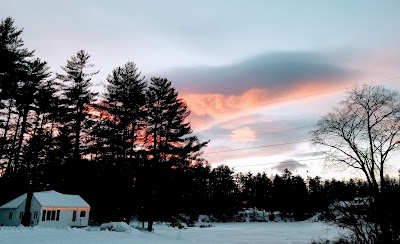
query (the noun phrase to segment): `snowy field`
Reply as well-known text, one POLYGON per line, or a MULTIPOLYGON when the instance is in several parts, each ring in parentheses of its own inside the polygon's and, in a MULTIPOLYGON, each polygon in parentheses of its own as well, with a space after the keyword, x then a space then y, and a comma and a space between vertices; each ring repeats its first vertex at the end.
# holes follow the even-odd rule
POLYGON ((337 230, 333 229, 321 222, 314 222, 304 221, 302 222, 277 222, 255 223, 213 223, 213 227, 207 228, 201 228, 195 227, 181 230, 169 227, 163 224, 158 224, 154 226, 155 230, 154 233, 150 233, 132 228, 127 232, 100 231, 98 227, 91 227, 84 229, 69 228, 55 229, 40 227, 0 227, 0 244, 81 244, 85 243, 96 244, 110 243, 115 244, 174 243, 205 243, 209 244, 216 243, 271 243, 275 244, 300 243, 310 243, 312 239, 318 240, 322 238, 332 239, 338 235, 337 230))

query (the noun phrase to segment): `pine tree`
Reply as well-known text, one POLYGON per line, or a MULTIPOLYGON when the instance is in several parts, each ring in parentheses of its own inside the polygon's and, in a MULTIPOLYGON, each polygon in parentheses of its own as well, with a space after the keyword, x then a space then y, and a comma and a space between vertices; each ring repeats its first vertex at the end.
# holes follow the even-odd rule
POLYGON ((107 130, 107 134, 102 133, 108 138, 107 147, 103 147, 103 153, 107 148, 111 151, 107 154, 111 154, 113 159, 132 159, 136 158, 136 151, 139 146, 138 138, 142 136, 144 128, 145 110, 146 99, 145 94, 146 83, 135 63, 129 62, 122 67, 115 68, 107 78, 108 85, 102 108, 106 111, 106 115, 103 121, 103 126, 107 130))
POLYGON ((207 142, 200 142, 196 136, 191 135, 192 131, 190 124, 186 119, 190 112, 186 104, 182 99, 178 98, 178 94, 172 86, 170 81, 164 78, 156 78, 152 77, 147 93, 148 106, 147 111, 147 137, 149 154, 153 162, 160 163, 167 163, 171 166, 189 165, 201 155, 201 149, 209 143, 207 142))
POLYGON ((1 110, 0 119, 0 170, 12 170, 9 166, 11 157, 15 154, 10 150, 11 146, 16 144, 15 140, 17 139, 15 131, 12 133, 11 129, 16 127, 15 123, 18 112, 16 110, 16 104, 18 84, 23 77, 26 77, 26 66, 29 58, 33 57, 33 51, 28 51, 28 49, 24 48, 24 43, 21 38, 22 30, 18 30, 14 25, 14 21, 11 17, 7 17, 5 20, 1 20, 0 25, 0 112, 1 110))
POLYGON ((102 192, 112 197, 112 200, 104 199, 103 202, 107 202, 109 208, 113 208, 113 213, 109 215, 106 213, 102 216, 114 221, 124 219, 129 220, 131 210, 137 203, 138 196, 132 198, 134 187, 136 187, 134 180, 137 176, 138 167, 142 165, 142 150, 143 142, 144 126, 146 98, 145 95, 146 83, 144 79, 136 66, 134 62, 129 62, 123 66, 115 68, 107 78, 108 85, 102 102, 95 105, 99 115, 96 124, 91 132, 91 139, 93 142, 90 149, 91 154, 95 155, 96 160, 102 168, 101 176, 119 185, 117 190, 113 185, 104 187, 102 192))
POLYGON ((265 172, 261 173, 263 174, 259 173, 255 176, 254 182, 255 180, 255 187, 254 191, 255 199, 255 207, 259 209, 270 210, 271 206, 271 196, 273 189, 272 183, 271 179, 268 178, 265 172))
POLYGON ((179 95, 172 86, 170 81, 164 78, 156 78, 152 77, 146 94, 147 100, 146 136, 147 145, 146 149, 149 156, 148 168, 149 176, 145 185, 148 193, 146 207, 147 208, 148 230, 152 231, 152 225, 154 218, 153 214, 155 210, 155 201, 161 191, 161 186, 166 183, 161 181, 162 178, 167 179, 168 172, 174 168, 188 166, 192 163, 199 160, 201 154, 201 150, 209 142, 200 142, 196 136, 191 135, 192 131, 190 123, 185 120, 190 113, 185 102, 177 96, 179 95))
MULTIPOLYGON (((25 135, 31 128, 32 124, 28 122, 28 118, 31 112, 34 112, 33 107, 36 97, 39 92, 39 88, 44 80, 49 77, 50 73, 48 71, 49 69, 46 62, 42 62, 40 59, 36 59, 31 62, 27 63, 25 69, 25 75, 21 79, 17 91, 17 95, 16 104, 21 123, 20 124, 19 131, 15 131, 19 136, 14 156, 13 163, 14 167, 19 167, 23 143, 25 135)), ((31 133, 28 134, 31 136, 31 133)))
POLYGON ((212 211, 212 215, 226 222, 226 216, 231 216, 237 212, 239 206, 238 197, 238 186, 235 182, 233 176, 233 170, 225 165, 221 165, 211 170, 210 183, 211 192, 210 196, 211 200, 212 211))
POLYGON ((64 88, 64 94, 63 115, 60 122, 63 123, 64 131, 71 134, 73 146, 73 160, 76 162, 81 159, 81 142, 86 131, 89 119, 89 115, 88 110, 89 106, 94 100, 97 93, 90 90, 92 85, 91 81, 91 77, 99 72, 99 71, 88 73, 85 70, 94 66, 94 65, 89 62, 90 56, 87 52, 81 50, 67 61, 67 65, 62 68, 65 74, 57 74, 57 78, 62 82, 60 83, 64 88))

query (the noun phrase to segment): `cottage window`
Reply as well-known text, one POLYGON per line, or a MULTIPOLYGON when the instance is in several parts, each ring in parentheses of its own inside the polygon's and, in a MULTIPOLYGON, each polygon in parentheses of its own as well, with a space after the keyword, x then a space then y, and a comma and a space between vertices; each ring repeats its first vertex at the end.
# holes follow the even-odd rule
POLYGON ((56 216, 56 211, 54 210, 52 211, 51 212, 51 220, 55 220, 56 216))
POLYGON ((42 221, 45 221, 46 215, 46 210, 43 210, 42 221))
POLYGON ((9 219, 12 219, 13 215, 13 212, 9 212, 9 219))
POLYGON ((60 210, 57 210, 56 221, 59 221, 60 214, 60 210))
POLYGON ((81 211, 80 213, 80 217, 85 217, 86 215, 86 211, 81 211))
POLYGON ((23 212, 20 212, 19 219, 22 219, 23 215, 23 212))
POLYGON ((72 221, 76 221, 76 211, 73 211, 73 214, 72 221))
POLYGON ((38 217, 38 212, 36 210, 34 213, 34 217, 32 218, 37 219, 38 217))
POLYGON ((51 219, 51 211, 47 211, 46 220, 47 221, 51 219))

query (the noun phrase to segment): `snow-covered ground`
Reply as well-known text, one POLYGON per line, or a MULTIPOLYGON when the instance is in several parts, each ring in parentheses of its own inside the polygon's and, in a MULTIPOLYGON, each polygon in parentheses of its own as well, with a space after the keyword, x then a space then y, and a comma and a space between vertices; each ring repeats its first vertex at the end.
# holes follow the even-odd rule
POLYGON ((55 229, 40 227, 0 227, 0 243, 3 244, 72 244, 81 244, 88 243, 95 244, 111 243, 116 244, 169 243, 205 243, 209 244, 214 243, 272 243, 277 244, 282 243, 310 243, 312 239, 318 240, 322 238, 332 239, 338 235, 337 230, 330 227, 321 222, 314 222, 304 221, 302 222, 275 222, 253 223, 212 223, 213 227, 207 228, 200 228, 196 227, 184 229, 171 228, 164 224, 158 224, 154 226, 155 230, 153 233, 138 230, 133 228, 127 232, 101 231, 99 227, 91 227, 84 229, 69 228, 55 229))

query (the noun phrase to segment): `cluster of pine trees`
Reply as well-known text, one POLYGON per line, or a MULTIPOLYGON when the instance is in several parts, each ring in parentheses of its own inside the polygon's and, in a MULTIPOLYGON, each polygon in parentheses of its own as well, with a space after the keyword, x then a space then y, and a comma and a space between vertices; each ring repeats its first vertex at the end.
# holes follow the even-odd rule
POLYGON ((154 77, 146 81, 133 62, 128 62, 124 66, 115 68, 107 78, 107 87, 103 95, 93 92, 92 78, 98 73, 91 62, 89 54, 82 50, 73 55, 62 68, 62 72, 52 75, 46 62, 34 56, 34 52, 25 48, 21 36, 22 30, 17 29, 12 18, 7 18, 0 23, 0 121, 0 166, 1 180, 4 190, 2 196, 8 196, 17 192, 56 189, 66 192, 80 192, 84 195, 108 195, 109 209, 125 209, 126 199, 135 198, 133 194, 139 194, 135 201, 141 201, 147 218, 151 219, 163 190, 164 180, 171 175, 172 171, 195 164, 202 165, 201 150, 209 142, 200 142, 196 136, 192 135, 192 130, 186 118, 190 113, 185 102, 180 98, 168 79, 154 77), (96 194, 92 194, 94 189, 102 189, 96 194))
POLYGON ((226 165, 213 168, 201 157, 202 149, 208 142, 201 142, 193 133, 187 118, 190 113, 186 104, 178 95, 168 79, 155 77, 146 80, 132 61, 114 69, 107 77, 107 86, 103 94, 93 92, 92 79, 98 72, 90 60, 90 55, 83 50, 79 51, 68 60, 60 73, 53 74, 45 61, 35 57, 34 52, 25 48, 21 35, 22 31, 16 27, 11 17, 1 20, 0 28, 0 205, 25 192, 51 190, 80 195, 91 204, 91 219, 101 222, 113 220, 127 220, 133 215, 150 222, 157 220, 169 220, 172 215, 185 214, 195 218, 200 214, 209 214, 221 219, 234 215, 240 209, 250 207, 289 214, 301 219, 323 210, 336 199, 347 200, 366 195, 367 189, 364 181, 324 181, 318 177, 305 179, 288 171, 269 178, 266 174, 236 173, 226 165))

